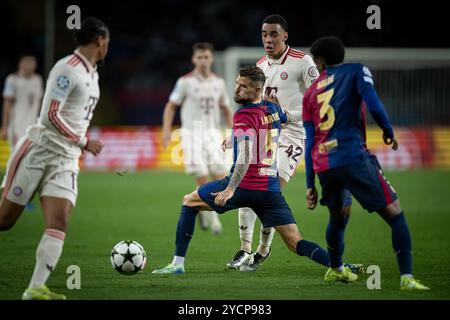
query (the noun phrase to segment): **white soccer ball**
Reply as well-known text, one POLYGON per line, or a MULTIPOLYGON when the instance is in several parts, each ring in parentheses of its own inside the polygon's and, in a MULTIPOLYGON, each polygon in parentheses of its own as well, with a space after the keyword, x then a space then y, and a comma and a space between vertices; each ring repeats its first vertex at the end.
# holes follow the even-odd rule
POLYGON ((129 275, 135 274, 141 270, 145 268, 147 260, 146 253, 142 245, 135 241, 126 240, 120 242, 115 245, 111 253, 111 262, 116 271, 122 274, 129 275))

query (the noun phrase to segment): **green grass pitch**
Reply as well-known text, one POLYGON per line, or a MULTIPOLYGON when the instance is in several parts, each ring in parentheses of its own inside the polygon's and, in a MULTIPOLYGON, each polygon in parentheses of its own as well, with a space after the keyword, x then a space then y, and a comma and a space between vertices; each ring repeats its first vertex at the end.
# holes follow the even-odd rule
MULTIPOLYGON (((375 214, 366 214, 356 202, 346 235, 345 261, 379 265, 381 269, 381 290, 368 290, 365 276, 356 283, 328 285, 323 282, 325 268, 288 251, 277 234, 274 239, 271 256, 256 273, 242 273, 225 269, 225 265, 238 248, 237 210, 221 215, 225 233, 219 237, 197 227, 190 247, 185 265, 187 273, 181 276, 152 275, 151 270, 164 266, 171 261, 174 250, 175 232, 182 196, 193 190, 194 179, 181 173, 150 171, 120 176, 114 173, 82 173, 79 178, 79 194, 78 203, 72 215, 62 257, 48 284, 51 289, 67 295, 69 299, 450 299, 450 205, 448 189, 450 178, 450 171, 419 171, 386 173, 398 193, 412 233, 415 276, 433 289, 429 292, 400 292, 397 266, 391 244, 389 227, 375 214), (144 246, 148 255, 148 266, 140 273, 133 276, 124 276, 116 272, 110 264, 110 253, 114 244, 125 239, 136 240, 144 246), (66 288, 67 269, 71 264, 81 267, 81 290, 70 290, 66 288)), ((44 228, 39 202, 35 199, 35 210, 25 211, 12 231, 0 233, 0 299, 19 299, 33 271, 35 250, 44 228)), ((283 192, 293 211, 303 237, 325 246, 326 208, 320 207, 311 212, 305 209, 304 192, 304 175, 298 174, 283 192)), ((259 241, 259 223, 253 246, 259 241)))

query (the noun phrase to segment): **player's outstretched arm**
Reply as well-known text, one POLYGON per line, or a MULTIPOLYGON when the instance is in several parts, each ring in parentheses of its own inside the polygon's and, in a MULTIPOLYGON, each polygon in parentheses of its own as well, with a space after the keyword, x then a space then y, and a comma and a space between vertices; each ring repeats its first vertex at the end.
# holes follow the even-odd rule
POLYGON ((394 136, 394 132, 391 124, 383 104, 376 93, 375 89, 371 88, 363 91, 362 93, 362 97, 366 104, 372 116, 377 124, 383 131, 383 139, 384 143, 388 145, 392 145, 392 150, 397 150, 398 144, 394 136))
POLYGON ((164 148, 166 148, 169 144, 171 140, 171 134, 173 121, 175 114, 176 109, 178 105, 171 101, 168 101, 165 107, 163 115, 163 120, 162 139, 162 143, 164 148))
POLYGON ((235 165, 234 170, 231 176, 229 183, 227 187, 224 191, 212 194, 216 196, 215 199, 215 204, 219 206, 224 206, 229 199, 232 198, 236 189, 239 185, 247 172, 252 160, 252 153, 253 145, 252 141, 246 139, 238 142, 238 156, 235 165))

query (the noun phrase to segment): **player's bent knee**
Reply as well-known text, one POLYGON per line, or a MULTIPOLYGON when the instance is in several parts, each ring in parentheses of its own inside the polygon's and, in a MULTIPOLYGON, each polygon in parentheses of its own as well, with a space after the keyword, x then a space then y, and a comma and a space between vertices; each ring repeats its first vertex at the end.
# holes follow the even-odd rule
POLYGON ((11 229, 15 223, 11 221, 10 221, 0 218, 0 231, 7 231, 11 229))
POLYGON ((385 220, 387 219, 391 219, 399 215, 402 211, 399 200, 398 199, 393 202, 394 203, 389 204, 386 208, 383 209, 378 212, 385 220))
POLYGON ((183 197, 183 205, 191 207, 197 209, 203 209, 206 205, 200 197, 197 191, 195 191, 183 197))
POLYGON ((0 202, 0 231, 6 231, 12 228, 23 210, 23 206, 13 203, 7 200, 5 199, 7 198, 3 198, 0 202))
POLYGON ((194 201, 194 197, 193 197, 192 193, 188 194, 183 197, 183 205, 187 206, 191 206, 194 201))

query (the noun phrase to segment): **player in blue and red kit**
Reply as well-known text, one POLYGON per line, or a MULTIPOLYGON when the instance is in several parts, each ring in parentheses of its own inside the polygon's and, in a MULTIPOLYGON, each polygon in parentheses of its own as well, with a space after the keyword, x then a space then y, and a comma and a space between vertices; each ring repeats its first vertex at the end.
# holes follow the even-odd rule
POLYGON ((344 233, 350 214, 351 198, 352 194, 364 208, 370 212, 376 211, 389 225, 392 231, 392 243, 396 254, 401 276, 400 290, 425 290, 430 289, 414 279, 412 269, 411 239, 407 223, 395 191, 385 177, 375 156, 370 154, 365 143, 365 104, 377 124, 383 131, 383 139, 386 145, 392 145, 393 150, 397 150, 398 146, 393 129, 383 106, 374 89, 372 74, 368 68, 361 64, 344 64, 345 49, 341 41, 334 37, 322 37, 312 44, 310 51, 321 74, 314 84, 308 89, 303 98, 303 120, 307 135, 306 150, 306 160, 307 200, 308 208, 314 209, 317 203, 317 193, 314 183, 316 172, 322 187, 322 198, 319 203, 329 208, 330 216, 326 234, 330 263, 330 267, 324 277, 325 282, 343 281, 352 282, 358 278, 343 266, 342 259, 344 248, 344 233))
POLYGON ((306 256, 319 263, 328 267, 329 263, 328 253, 315 243, 302 239, 291 211, 280 191, 276 160, 279 133, 281 128, 281 123, 298 120, 281 109, 278 105, 262 99, 262 94, 265 78, 263 71, 254 65, 240 70, 236 83, 235 101, 243 106, 233 116, 233 131, 234 163, 229 177, 204 184, 197 190, 185 196, 176 232, 176 245, 175 254, 172 262, 164 268, 152 271, 159 274, 184 274, 184 261, 188 246, 194 231, 196 214, 202 210, 214 210, 220 214, 230 210, 242 207, 249 207, 253 209, 261 221, 264 227, 275 227, 290 250, 301 256, 306 256))

